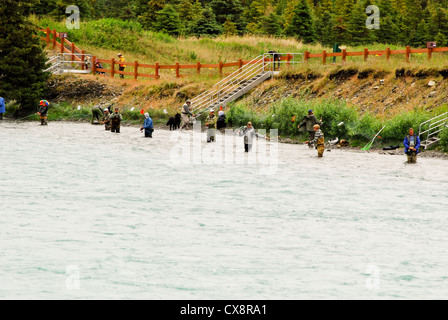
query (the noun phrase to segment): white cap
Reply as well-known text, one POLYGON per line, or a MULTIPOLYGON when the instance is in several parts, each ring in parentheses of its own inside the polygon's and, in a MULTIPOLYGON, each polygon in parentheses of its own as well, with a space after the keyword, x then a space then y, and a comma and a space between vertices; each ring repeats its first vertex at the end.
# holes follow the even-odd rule
POLYGON ((211 114, 213 112, 214 114, 214 110, 212 109, 210 109, 211 114))
POLYGON ((109 111, 108 108, 104 108, 104 111, 109 111))
POLYGON ((218 114, 219 116, 224 115, 224 110, 223 112, 222 110, 218 112, 218 114))

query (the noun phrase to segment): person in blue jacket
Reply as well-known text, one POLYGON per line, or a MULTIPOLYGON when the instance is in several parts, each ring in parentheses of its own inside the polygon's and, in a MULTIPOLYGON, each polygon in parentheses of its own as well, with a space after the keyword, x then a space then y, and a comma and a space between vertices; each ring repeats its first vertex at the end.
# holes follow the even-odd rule
POLYGON ((152 132, 154 131, 153 126, 153 121, 150 117, 148 113, 146 113, 144 114, 145 118, 144 123, 140 130, 141 131, 145 130, 145 137, 153 138, 152 137, 152 132))
POLYGON ((405 149, 405 153, 407 156, 407 162, 410 163, 416 163, 417 161, 417 154, 419 153, 420 141, 419 137, 418 136, 414 134, 414 129, 410 127, 409 132, 409 133, 405 138, 403 142, 405 149))
POLYGON ((6 111, 5 101, 3 97, 0 96, 0 120, 3 120, 3 115, 6 111))

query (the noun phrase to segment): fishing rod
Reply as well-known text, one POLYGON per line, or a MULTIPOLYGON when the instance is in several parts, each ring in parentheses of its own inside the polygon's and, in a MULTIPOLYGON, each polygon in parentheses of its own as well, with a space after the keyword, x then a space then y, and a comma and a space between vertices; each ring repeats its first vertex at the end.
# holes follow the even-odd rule
POLYGON ((375 139, 379 134, 385 127, 387 125, 384 125, 382 129, 377 133, 371 141, 364 146, 361 150, 365 151, 370 149, 375 139))

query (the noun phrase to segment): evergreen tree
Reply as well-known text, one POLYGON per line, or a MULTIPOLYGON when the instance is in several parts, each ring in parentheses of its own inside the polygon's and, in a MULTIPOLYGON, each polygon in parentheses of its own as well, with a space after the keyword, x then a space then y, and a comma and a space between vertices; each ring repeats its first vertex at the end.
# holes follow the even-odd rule
POLYGON ((448 45, 448 37, 444 34, 440 32, 434 37, 434 39, 438 47, 444 47, 448 45))
POLYGON ((418 26, 422 19, 422 9, 419 0, 405 0, 405 4, 406 10, 400 13, 401 19, 401 27, 400 25, 401 33, 401 41, 406 45, 410 44, 412 38, 418 26))
POLYGON ((237 28, 235 23, 234 23, 229 19, 227 19, 223 25, 223 30, 225 35, 228 36, 236 35, 238 32, 237 28))
POLYGON ((166 33, 170 35, 175 36, 179 35, 181 28, 181 22, 178 13, 173 5, 167 3, 163 9, 157 12, 155 27, 155 31, 160 32, 166 33))
POLYGON ((145 29, 150 30, 156 31, 157 20, 158 12, 162 10, 165 6, 166 0, 138 0, 136 7, 136 14, 140 23, 145 29))
POLYGON ((424 19, 422 19, 420 23, 418 25, 415 32, 410 40, 409 45, 415 48, 424 47, 426 46, 426 42, 428 41, 428 32, 427 25, 424 19))
POLYGON ((209 7, 205 7, 203 10, 202 15, 195 23, 192 28, 190 33, 198 37, 206 35, 218 35, 222 33, 222 28, 217 22, 213 10, 209 7))
POLYGON ((0 28, 0 96, 2 96, 8 101, 16 100, 20 105, 18 111, 15 116, 20 116, 35 111, 39 101, 43 99, 49 74, 44 72, 46 60, 39 37, 34 37, 38 28, 28 21, 25 14, 30 8, 30 6, 36 4, 36 0, 2 0, 0 3, 0 14, 2 21, 0 28))
POLYGON ((373 37, 370 30, 366 27, 366 23, 367 15, 365 12, 365 7, 359 2, 353 7, 350 18, 347 25, 348 31, 350 35, 350 39, 348 40, 348 44, 356 46, 369 43, 372 41, 373 37))
POLYGON ((309 5, 307 0, 300 0, 297 5, 294 9, 291 24, 286 32, 289 35, 293 35, 300 39, 305 43, 310 43, 315 41, 315 35, 314 31, 313 18, 311 14, 311 9, 309 5))
POLYGON ((348 43, 350 40, 350 34, 348 26, 348 23, 350 19, 352 9, 354 4, 352 0, 335 0, 334 8, 335 14, 335 18, 334 31, 335 41, 339 43, 348 43))
POLYGON ((321 16, 317 18, 315 22, 316 38, 317 41, 326 46, 331 46, 335 43, 334 34, 334 19, 333 15, 329 12, 323 12, 321 16))
POLYGON ((380 29, 376 30, 375 31, 377 38, 378 43, 390 44, 398 44, 398 37, 400 33, 397 23, 397 12, 395 9, 391 0, 382 0, 378 5, 380 12, 380 29))
POLYGON ((280 16, 278 16, 275 12, 271 12, 268 16, 264 16, 261 20, 260 25, 260 29, 263 34, 271 35, 276 36, 280 36, 282 32, 282 20, 280 16))

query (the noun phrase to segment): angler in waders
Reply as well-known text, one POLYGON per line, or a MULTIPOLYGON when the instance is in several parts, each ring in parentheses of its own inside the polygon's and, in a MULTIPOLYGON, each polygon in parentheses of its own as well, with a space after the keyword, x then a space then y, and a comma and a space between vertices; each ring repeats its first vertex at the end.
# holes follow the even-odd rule
POLYGON ((211 108, 210 113, 206 120, 207 134, 207 142, 214 142, 215 140, 216 130, 216 126, 217 118, 214 113, 214 110, 212 109, 211 108))
POLYGON ((184 128, 190 129, 190 122, 189 117, 190 115, 194 117, 194 113, 193 115, 190 111, 191 102, 188 99, 184 105, 183 105, 181 113, 182 123, 182 125, 180 129, 181 130, 184 128))
POLYGON ((315 136, 315 132, 313 128, 314 125, 317 124, 320 126, 322 125, 322 118, 319 122, 313 112, 314 111, 310 109, 308 112, 308 115, 304 116, 304 117, 298 127, 299 131, 303 132, 307 131, 309 135, 308 145, 311 149, 313 145, 309 142, 313 140, 315 136))
POLYGON ((91 124, 100 124, 100 116, 101 118, 104 116, 104 112, 100 105, 98 105, 93 107, 92 107, 91 111, 92 113, 91 124), (97 121, 95 123, 95 117, 97 121))
POLYGON ((41 99, 40 104, 37 114, 40 116, 41 124, 42 125, 48 125, 47 118, 49 103, 47 100, 42 100, 41 99))
POLYGON ((152 138, 152 134, 154 130, 153 125, 153 120, 150 118, 149 113, 146 113, 144 114, 145 118, 143 125, 140 129, 140 131, 145 131, 145 137, 147 137, 152 138))
POLYGON ((313 140, 308 141, 304 142, 310 144, 315 144, 315 148, 317 149, 318 153, 318 157, 323 157, 323 154, 325 149, 324 140, 324 136, 321 130, 320 129, 320 125, 316 124, 313 127, 314 132, 314 136, 313 140))
POLYGON ((403 142, 405 149, 405 153, 407 156, 407 163, 416 163, 417 161, 417 154, 419 153, 420 141, 419 137, 418 136, 414 134, 414 129, 410 127, 409 132, 409 133, 405 138, 403 142))
POLYGON ((111 129, 111 122, 109 110, 108 108, 104 108, 104 114, 101 123, 105 125, 105 130, 110 131, 111 129))
POLYGON ((3 97, 0 96, 0 120, 3 120, 3 115, 6 111, 5 101, 3 97))
POLYGON ((120 125, 122 120, 122 116, 119 112, 119 108, 117 107, 115 107, 115 111, 111 116, 110 114, 111 124, 111 132, 116 133, 120 133, 120 125))
POLYGON ((252 148, 253 142, 253 138, 255 137, 260 138, 264 138, 268 140, 268 138, 267 137, 257 133, 256 132, 252 125, 252 122, 248 122, 246 127, 243 127, 243 128, 239 130, 239 136, 244 136, 245 153, 246 152, 250 152, 252 148))

